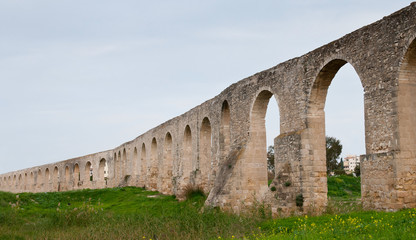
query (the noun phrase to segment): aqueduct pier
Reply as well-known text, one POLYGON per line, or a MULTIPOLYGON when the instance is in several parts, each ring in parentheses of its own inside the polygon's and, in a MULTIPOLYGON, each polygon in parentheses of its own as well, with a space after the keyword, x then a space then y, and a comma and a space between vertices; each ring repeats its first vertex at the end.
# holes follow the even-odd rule
POLYGON ((182 191, 189 186, 200 186, 209 194, 206 204, 238 212, 258 202, 270 204, 273 213, 301 210, 316 213, 322 212, 327 204, 326 160, 325 147, 325 116, 324 109, 328 87, 338 70, 347 62, 352 65, 360 79, 364 92, 364 106, 366 154, 361 165, 362 202, 365 209, 389 210, 416 207, 416 2, 411 5, 300 57, 292 59, 233 84, 215 97, 188 111, 111 150, 12 172, 0 175, 0 190, 15 192, 63 191, 76 189, 113 187, 126 185, 141 186, 164 193, 180 196, 182 191), (280 118, 280 134, 274 140, 276 174, 271 186, 267 182, 265 118, 268 102, 273 96, 278 103, 280 118))

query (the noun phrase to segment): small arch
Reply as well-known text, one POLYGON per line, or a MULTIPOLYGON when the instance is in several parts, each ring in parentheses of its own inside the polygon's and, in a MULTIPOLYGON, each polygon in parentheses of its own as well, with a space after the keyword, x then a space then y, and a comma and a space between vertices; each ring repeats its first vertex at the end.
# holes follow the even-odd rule
POLYGON ((65 169, 65 181, 67 185, 70 181, 70 175, 69 166, 66 166, 65 169))
POLYGON ((114 161, 113 160, 114 175, 114 176, 115 181, 118 177, 119 171, 118 173, 118 169, 117 165, 118 166, 117 154, 115 151, 113 159, 114 161))
POLYGON ((79 186, 79 184, 81 180, 80 173, 79 164, 77 163, 75 163, 73 171, 74 186, 77 186, 75 187, 79 186))
POLYGON ((44 183, 45 185, 49 183, 51 179, 50 172, 49 173, 49 168, 46 168, 45 171, 44 183))
POLYGON ((161 164, 162 170, 163 181, 162 186, 162 192, 167 193, 172 193, 172 182, 173 172, 172 174, 173 164, 172 137, 170 133, 168 132, 165 137, 164 143, 163 156, 163 164, 161 164))
POLYGON ((150 173, 149 180, 149 185, 151 189, 157 189, 157 184, 159 172, 158 174, 158 166, 157 147, 157 142, 155 136, 152 140, 151 144, 150 161, 150 170, 149 175, 150 173))
POLYGON ((139 160, 138 156, 137 147, 134 147, 133 156, 133 173, 136 177, 138 174, 138 169, 137 169, 139 164, 139 160))
POLYGON ((142 144, 141 157, 141 175, 142 183, 145 184, 146 182, 147 169, 146 156, 146 150, 145 143, 142 144))
POLYGON ((122 177, 124 180, 127 174, 127 155, 125 147, 123 150, 122 157, 121 167, 122 171, 122 177))
POLYGON ((53 185, 54 189, 57 189, 55 190, 60 191, 60 187, 59 182, 60 179, 58 167, 56 166, 55 165, 53 172, 53 185))
POLYGON ((123 176, 124 174, 123 169, 122 165, 123 167, 123 161, 121 153, 121 151, 118 151, 118 157, 117 155, 118 161, 118 162, 117 166, 119 174, 118 179, 121 179, 125 176, 123 176))
POLYGON ((22 189, 23 181, 22 176, 23 175, 19 174, 17 186, 19 187, 17 188, 21 190, 22 189))
POLYGON ((34 178, 34 174, 35 173, 31 172, 30 173, 29 183, 28 190, 33 190, 34 184, 35 183, 34 178))
POLYGON ((209 178, 212 176, 209 176, 211 171, 212 153, 212 141, 211 124, 208 118, 206 117, 205 117, 202 122, 200 130, 199 151, 199 167, 202 179, 201 180, 201 185, 206 187, 208 183, 209 185, 209 178))
MULTIPOLYGON (((222 104, 221 110, 220 129, 219 139, 220 159, 221 162, 224 162, 229 153, 230 149, 231 137, 231 131, 230 124, 231 120, 230 107, 227 100, 225 100, 222 104)), ((215 176, 216 175, 215 170, 214 169, 213 175, 215 176)))
POLYGON ((105 185, 107 185, 108 170, 106 158, 102 158, 99 163, 99 170, 98 175, 99 181, 105 182, 105 185))
POLYGON ((85 166, 84 174, 84 178, 85 177, 87 182, 89 182, 93 181, 93 170, 92 165, 90 161, 88 161, 85 166))
POLYGON ((20 183, 21 189, 26 189, 28 187, 27 180, 28 182, 28 177, 27 173, 24 173, 23 177, 23 181, 19 181, 20 183))
POLYGON ((189 125, 188 124, 185 128, 183 140, 182 155, 183 175, 183 184, 187 185, 190 181, 190 178, 192 170, 192 135, 191 130, 189 125))
POLYGON ((42 172, 41 169, 38 169, 36 181, 36 185, 37 185, 39 189, 40 187, 43 182, 42 172))

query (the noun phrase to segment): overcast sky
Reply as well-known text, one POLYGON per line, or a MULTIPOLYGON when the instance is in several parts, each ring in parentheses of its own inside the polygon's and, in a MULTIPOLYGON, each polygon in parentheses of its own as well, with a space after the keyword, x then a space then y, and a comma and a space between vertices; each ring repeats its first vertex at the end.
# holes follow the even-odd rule
MULTIPOLYGON (((0 104, 1 117, 0 132, 0 173, 63 160, 113 148, 182 113, 213 97, 233 83, 292 58, 302 55, 409 5, 411 1, 374 0, 346 1, 342 0, 232 1, 106 1, 2 0, 0 4, 0 81, 1 85, 0 104)), ((362 90, 358 77, 351 66, 345 66, 340 71, 330 88, 328 99, 337 104, 327 104, 327 134, 340 138, 344 146, 344 154, 364 154, 364 127, 362 99, 362 90)), ((268 119, 277 119, 272 105, 267 115, 268 132, 277 133, 268 119)))

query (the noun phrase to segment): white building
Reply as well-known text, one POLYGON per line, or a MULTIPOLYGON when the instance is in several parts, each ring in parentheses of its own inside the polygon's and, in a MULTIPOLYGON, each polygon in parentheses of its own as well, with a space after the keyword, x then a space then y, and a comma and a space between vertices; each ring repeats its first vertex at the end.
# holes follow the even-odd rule
POLYGON ((344 158, 344 163, 343 161, 344 166, 344 170, 348 173, 352 173, 357 165, 360 165, 360 156, 354 155, 346 155, 348 156, 344 158))

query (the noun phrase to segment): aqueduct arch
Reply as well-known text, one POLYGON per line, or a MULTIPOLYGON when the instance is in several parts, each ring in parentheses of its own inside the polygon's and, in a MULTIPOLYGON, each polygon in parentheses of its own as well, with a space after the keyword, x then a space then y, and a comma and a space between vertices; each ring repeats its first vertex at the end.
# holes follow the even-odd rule
POLYGON ((191 175, 193 162, 192 155, 192 136, 191 129, 189 125, 187 125, 184 132, 182 144, 182 186, 184 186, 191 183, 191 175))
POLYGON ((141 178, 141 183, 140 185, 144 186, 146 184, 147 176, 147 170, 146 153, 146 148, 145 143, 142 143, 141 154, 141 175, 140 180, 141 178))
POLYGON ((103 187, 107 186, 108 169, 107 162, 105 158, 102 158, 99 163, 98 176, 98 180, 103 187))
POLYGON ((80 174, 79 164, 77 163, 76 162, 74 166, 73 173, 74 187, 77 188, 80 184, 81 179, 80 174))
POLYGON ((173 194, 172 188, 173 166, 173 141, 170 132, 167 132, 165 136, 164 143, 163 160, 163 164, 161 165, 162 169, 161 171, 162 173, 162 186, 161 188, 163 193, 173 194))
POLYGON ((157 185, 159 173, 158 155, 157 152, 158 145, 156 139, 157 138, 153 138, 151 143, 150 160, 150 164, 148 181, 149 183, 148 188, 154 190, 158 189, 157 188, 157 185))
MULTIPOLYGON (((348 61, 342 59, 338 57, 337 58, 329 60, 322 68, 317 75, 311 89, 307 110, 307 119, 306 119, 310 141, 311 149, 314 149, 310 154, 310 159, 313 163, 314 170, 310 177, 316 184, 313 192, 306 192, 305 195, 312 194, 315 199, 318 199, 312 204, 318 205, 323 207, 327 205, 327 177, 326 154, 326 142, 325 111, 324 111, 327 98, 328 89, 337 73, 348 61), (316 189, 320 189, 317 192, 316 189)), ((361 86, 364 85, 360 77, 361 86)))
POLYGON ((209 192, 209 179, 211 174, 212 158, 212 133, 211 124, 207 116, 202 121, 200 129, 199 150, 199 170, 200 178, 197 184, 203 188, 205 192, 209 192))
POLYGON ((137 186, 148 186, 155 190, 179 195, 186 185, 208 186, 209 195, 206 204, 238 212, 253 204, 254 199, 270 205, 274 214, 303 210, 307 212, 320 213, 326 209, 326 168, 324 159, 325 117, 323 112, 327 89, 336 72, 347 62, 351 64, 361 79, 364 91, 366 153, 361 164, 362 180, 362 199, 364 207, 369 209, 390 210, 416 206, 416 101, 414 97, 416 90, 416 3, 306 54, 282 63, 246 78, 230 86, 219 94, 185 113, 172 119, 113 149, 55 163, 0 175, 9 179, 0 186, 1 190, 17 192, 25 190, 38 191, 23 181, 22 175, 44 169, 44 191, 59 191, 65 179, 58 176, 65 173, 65 166, 85 166, 78 188, 100 188, 101 169, 96 177, 89 179, 89 168, 100 169, 100 159, 108 159, 108 187, 119 186, 126 174, 133 175, 127 184, 137 186), (278 101, 280 120, 280 133, 274 140, 276 175, 271 185, 267 187, 264 129, 264 116, 268 101, 273 94, 278 101), (300 204, 295 199, 301 199, 300 204))

